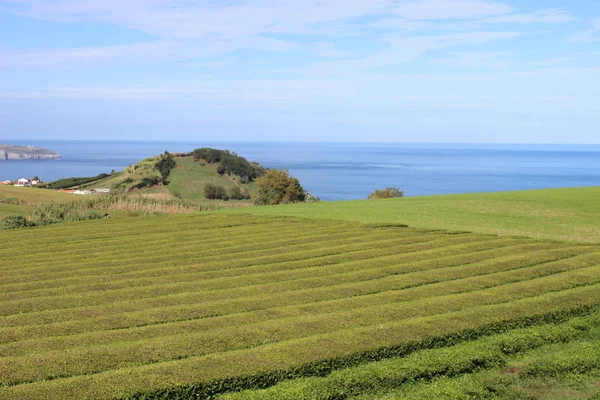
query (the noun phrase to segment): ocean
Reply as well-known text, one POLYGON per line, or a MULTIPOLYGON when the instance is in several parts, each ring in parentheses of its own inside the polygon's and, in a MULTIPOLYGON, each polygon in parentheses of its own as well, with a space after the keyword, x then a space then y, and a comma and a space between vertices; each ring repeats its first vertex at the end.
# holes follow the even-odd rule
POLYGON ((0 180, 38 176, 45 181, 74 176, 93 176, 119 170, 142 159, 164 152, 187 152, 200 147, 211 147, 232 150, 252 161, 257 161, 266 167, 287 169, 298 178, 307 190, 324 200, 365 199, 373 190, 388 187, 397 187, 404 190, 406 196, 412 196, 584 186, 600 186, 600 145, 531 145, 360 143, 287 143, 227 142, 181 142, 34 141, 9 143, 49 148, 66 158, 60 161, 22 161, 0 162, 0 180))

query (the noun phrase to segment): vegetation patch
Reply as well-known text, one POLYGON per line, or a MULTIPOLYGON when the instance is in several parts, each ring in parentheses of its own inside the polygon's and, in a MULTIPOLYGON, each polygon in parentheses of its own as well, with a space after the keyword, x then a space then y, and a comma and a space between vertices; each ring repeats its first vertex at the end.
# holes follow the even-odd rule
POLYGON ((404 192, 398 188, 388 187, 388 188, 381 190, 376 190, 368 196, 368 199, 387 199, 400 198, 404 196, 404 192))
POLYGON ((220 150, 208 148, 201 148, 193 151, 192 153, 194 160, 199 161, 201 160, 211 164, 217 164, 217 171, 220 175, 224 174, 241 177, 242 183, 248 183, 260 177, 266 173, 266 169, 259 164, 254 162, 249 162, 247 159, 227 150, 220 150))
POLYGON ((47 184, 46 187, 50 189, 64 189, 76 187, 87 184, 104 179, 110 177, 110 174, 102 173, 97 176, 91 177, 77 177, 62 179, 52 182, 47 184))
MULTIPOLYGON (((471 341, 541 324, 559 324, 576 316, 591 314, 600 302, 600 248, 596 246, 414 228, 384 229, 349 222, 239 215, 187 214, 164 217, 121 219, 0 232, 1 281, 0 302, 0 399, 27 398, 202 398, 247 389, 267 388, 289 378, 321 377, 374 362, 408 356, 416 351, 466 345, 464 357, 447 357, 457 372, 500 367, 507 357, 536 347, 579 337, 589 323, 584 321, 554 330, 539 338, 536 332, 501 338, 491 344, 468 346, 471 341), (25 246, 34 257, 24 257, 13 249, 25 246)), ((434 364, 435 356, 423 360, 422 376, 405 369, 407 382, 420 376, 433 378, 452 365, 434 364)), ((356 381, 388 388, 392 378, 367 380, 356 381)))
POLYGON ((15 205, 23 205, 27 204, 25 200, 20 199, 16 197, 8 197, 2 196, 0 193, 0 204, 15 205))

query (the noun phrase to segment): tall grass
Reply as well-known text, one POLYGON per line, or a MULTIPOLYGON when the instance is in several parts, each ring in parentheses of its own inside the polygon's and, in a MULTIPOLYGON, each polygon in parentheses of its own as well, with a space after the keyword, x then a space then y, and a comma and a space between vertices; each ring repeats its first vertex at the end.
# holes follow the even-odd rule
POLYGON ((66 204, 70 207, 76 209, 101 210, 121 210, 142 213, 154 213, 175 214, 208 211, 222 209, 232 207, 225 204, 218 203, 212 204, 200 204, 195 202, 179 199, 156 199, 133 196, 121 195, 113 196, 101 196, 79 199, 66 204))
POLYGON ((6 197, 0 194, 0 204, 17 205, 23 205, 28 204, 23 200, 16 197, 6 197))
MULTIPOLYGON (((147 214, 177 214, 217 210, 236 206, 224 203, 202 204, 180 199, 154 199, 123 195, 115 195, 113 196, 96 196, 58 203, 54 202, 28 206, 25 217, 6 217, 4 220, 0 219, 0 229, 8 229, 37 226, 44 226, 57 223, 99 219, 103 217, 105 212, 111 210, 128 211, 130 215, 147 214)), ((8 198, 0 197, 0 203, 25 205, 25 202, 16 198, 8 198)))

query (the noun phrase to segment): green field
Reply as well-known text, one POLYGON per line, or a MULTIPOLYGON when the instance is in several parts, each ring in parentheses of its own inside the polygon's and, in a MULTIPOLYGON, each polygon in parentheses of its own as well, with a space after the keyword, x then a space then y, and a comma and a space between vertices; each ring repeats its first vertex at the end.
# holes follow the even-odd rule
POLYGON ((19 187, 3 185, 0 185, 0 196, 5 197, 13 197, 24 201, 28 204, 37 204, 53 202, 60 202, 71 201, 74 199, 74 195, 53 190, 19 187))
MULTIPOLYGON (((593 340, 596 306, 600 304, 600 245, 581 244, 377 224, 366 225, 354 222, 243 215, 186 215, 102 220, 0 232, 0 399, 200 398, 246 389, 265 388, 293 378, 337 376, 350 368, 366 368, 371 362, 404 362, 402 356, 415 357, 416 351, 455 346, 473 346, 474 366, 494 368, 476 357, 480 340, 502 340, 495 334, 517 335, 519 329, 567 329, 581 330, 564 339, 546 334, 539 348, 563 341, 577 347, 578 341, 593 340), (553 328, 535 328, 541 324, 552 324, 553 328), (587 321, 571 320, 578 315, 587 321)), ((356 394, 401 395, 402 387, 364 385, 356 394)), ((505 363, 515 362, 514 355, 503 346, 494 357, 505 363)), ((444 377, 440 371, 429 374, 428 379, 444 377)), ((588 359, 589 371, 600 371, 588 359)), ((458 356, 455 361, 469 363, 458 356)))
POLYGON ((422 197, 409 197, 400 199, 328 202, 282 205, 270 207, 258 207, 246 210, 232 210, 226 212, 251 213, 257 215, 280 215, 310 218, 355 221, 369 223, 401 223, 416 227, 460 230, 503 235, 518 235, 559 240, 593 243, 600 243, 600 187, 542 190, 422 197))
POLYGON ((10 215, 23 215, 25 212, 25 206, 6 204, 1 204, 0 202, 0 218, 10 215))
POLYGON ((25 215, 28 205, 33 205, 52 202, 63 202, 70 201, 75 199, 74 195, 51 190, 45 190, 33 188, 17 187, 4 185, 0 185, 0 219, 9 215, 25 215), (18 199, 24 203, 19 205, 9 204, 3 204, 2 198, 9 198, 18 199))

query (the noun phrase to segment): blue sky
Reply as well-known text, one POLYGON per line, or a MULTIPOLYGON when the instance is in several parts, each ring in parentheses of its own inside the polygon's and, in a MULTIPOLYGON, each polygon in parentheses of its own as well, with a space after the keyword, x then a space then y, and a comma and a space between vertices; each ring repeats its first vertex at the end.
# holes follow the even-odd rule
POLYGON ((600 143, 600 1, 596 0, 253 0, 0 0, 0 140, 33 139, 347 141, 544 143, 600 143))

